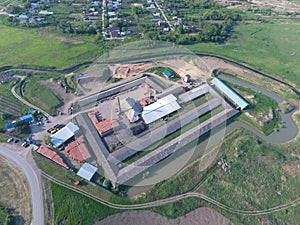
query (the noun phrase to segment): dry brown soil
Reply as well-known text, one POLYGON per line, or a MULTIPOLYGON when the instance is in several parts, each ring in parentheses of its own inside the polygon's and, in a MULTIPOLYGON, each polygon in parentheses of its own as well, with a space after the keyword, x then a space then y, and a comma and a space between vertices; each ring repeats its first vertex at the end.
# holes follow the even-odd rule
POLYGON ((28 187, 27 182, 23 174, 5 159, 1 157, 0 158, 0 202, 13 210, 13 214, 15 217, 15 225, 25 225, 30 224, 31 218, 31 198, 28 187))
POLYGON ((206 207, 202 207, 195 210, 183 216, 176 219, 172 220, 167 219, 167 218, 153 212, 145 210, 141 211, 129 211, 122 213, 116 214, 108 217, 100 221, 95 223, 94 225, 159 225, 217 225, 224 225, 231 224, 229 220, 228 220, 220 214, 206 207))

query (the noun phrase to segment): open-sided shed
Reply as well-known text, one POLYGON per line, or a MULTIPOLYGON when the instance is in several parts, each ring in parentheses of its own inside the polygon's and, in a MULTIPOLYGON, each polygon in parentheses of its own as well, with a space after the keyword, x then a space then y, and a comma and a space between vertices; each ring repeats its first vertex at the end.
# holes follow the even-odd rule
POLYGON ((98 168, 88 163, 84 163, 82 167, 81 167, 77 173, 77 175, 89 181, 90 181, 98 169, 98 168))
POLYGON ((145 107, 142 113, 142 117, 147 125, 155 121, 180 109, 181 108, 179 104, 177 102, 177 98, 173 95, 171 94, 167 96, 160 99, 156 102, 145 107))

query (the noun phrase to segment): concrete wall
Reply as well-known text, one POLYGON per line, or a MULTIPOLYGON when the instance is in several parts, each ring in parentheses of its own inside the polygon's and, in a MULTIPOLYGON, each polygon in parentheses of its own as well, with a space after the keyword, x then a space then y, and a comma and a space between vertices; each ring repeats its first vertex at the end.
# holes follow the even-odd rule
POLYGON ((82 107, 89 104, 93 103, 99 100, 107 97, 112 96, 116 94, 127 90, 136 86, 138 86, 144 83, 146 83, 152 87, 154 89, 159 92, 161 92, 164 90, 163 89, 160 85, 155 82, 149 77, 144 77, 140 78, 118 86, 110 88, 110 89, 86 98, 80 100, 79 102, 79 106, 82 107))

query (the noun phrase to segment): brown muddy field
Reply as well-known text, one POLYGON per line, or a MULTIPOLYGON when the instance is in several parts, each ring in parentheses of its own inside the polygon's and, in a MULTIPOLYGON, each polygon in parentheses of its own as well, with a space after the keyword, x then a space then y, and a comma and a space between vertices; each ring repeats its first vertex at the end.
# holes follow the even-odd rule
POLYGON ((153 212, 145 210, 138 211, 134 210, 135 211, 129 211, 112 215, 100 221, 95 223, 94 225, 228 225, 232 223, 220 214, 206 207, 202 207, 195 210, 189 213, 184 216, 171 220, 165 217, 153 212))

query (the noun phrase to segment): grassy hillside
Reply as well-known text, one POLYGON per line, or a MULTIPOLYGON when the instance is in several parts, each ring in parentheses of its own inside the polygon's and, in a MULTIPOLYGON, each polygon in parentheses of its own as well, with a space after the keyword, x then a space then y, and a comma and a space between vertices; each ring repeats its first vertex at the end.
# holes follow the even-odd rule
POLYGON ((273 74, 290 81, 300 87, 300 63, 299 65, 300 55, 298 49, 300 49, 299 35, 300 33, 300 24, 299 20, 277 20, 269 23, 253 24, 243 24, 236 26, 235 31, 229 41, 224 45, 201 43, 188 46, 192 51, 199 52, 215 53, 216 54, 226 56, 231 58, 251 65, 257 69, 262 70, 268 73, 273 74))
MULTIPOLYGON (((190 50, 197 52, 202 52, 213 53, 226 56, 236 60, 244 62, 268 73, 273 74, 290 81, 300 87, 300 81, 299 77, 300 69, 299 58, 300 60, 300 53, 296 50, 300 48, 300 43, 298 40, 300 29, 300 22, 297 20, 276 20, 259 24, 241 24, 235 27, 235 30, 225 45, 221 45, 210 43, 200 43, 187 46, 190 50)), ((97 51, 101 48, 101 44, 97 45, 92 38, 79 38, 82 40, 78 42, 69 41, 68 37, 63 37, 57 34, 53 35, 49 34, 36 34, 34 30, 20 29, 6 26, 0 23, 0 47, 2 51, 0 58, 0 68, 4 66, 11 66, 18 67, 26 65, 32 67, 61 69, 69 67, 78 63, 92 60, 97 55, 101 53, 97 51)), ((69 37, 71 39, 76 39, 76 37, 69 37)))
POLYGON ((58 185, 51 182, 51 188, 53 197, 54 211, 54 224, 75 225, 73 224, 82 225, 89 225, 98 220, 100 220, 110 215, 121 211, 122 210, 113 209, 109 207, 96 202, 80 194, 73 192, 58 185))
POLYGON ((0 47, 1 51, 0 60, 0 68, 4 66, 9 66, 18 67, 27 66, 41 68, 46 68, 63 69, 79 63, 92 60, 97 53, 97 45, 90 40, 80 44, 68 42, 65 38, 63 42, 58 36, 45 36, 34 34, 32 30, 21 29, 13 27, 9 27, 2 24, 0 19, 0 47))
POLYGON ((0 129, 6 127, 4 126, 12 120, 13 120, 17 117, 21 116, 23 111, 27 111, 24 109, 28 108, 26 106, 13 96, 10 90, 14 86, 16 81, 11 81, 7 83, 0 83, 0 129), (12 118, 3 118, 2 113, 7 113, 12 116, 10 117, 12 118))
POLYGON ((56 112, 56 108, 62 105, 64 103, 63 102, 59 95, 54 93, 51 89, 39 83, 38 80, 34 79, 26 79, 22 87, 22 93, 23 97, 24 97, 32 103, 42 108, 48 112, 50 113, 54 113, 56 112))

